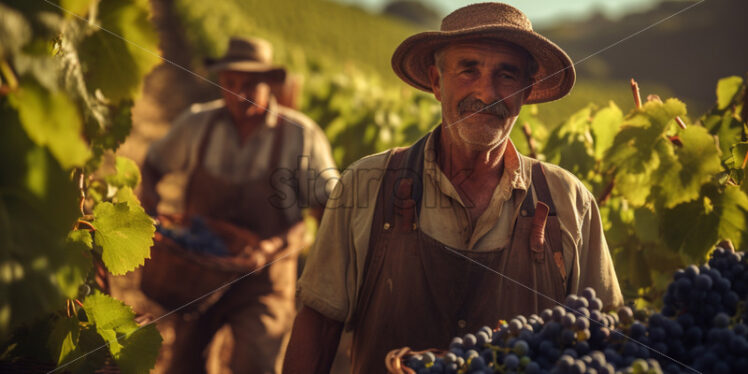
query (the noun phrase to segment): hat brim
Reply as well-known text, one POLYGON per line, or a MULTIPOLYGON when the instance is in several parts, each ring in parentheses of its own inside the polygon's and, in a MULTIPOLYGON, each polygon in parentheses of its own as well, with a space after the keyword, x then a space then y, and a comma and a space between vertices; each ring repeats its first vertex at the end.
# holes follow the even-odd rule
POLYGON ((286 75, 286 71, 283 67, 261 63, 253 61, 224 61, 220 60, 206 59, 205 62, 207 70, 212 73, 223 71, 234 71, 263 74, 267 74, 270 79, 279 80, 284 80, 286 75))
POLYGON ((570 92, 575 82, 575 71, 573 63, 567 54, 558 46, 546 38, 534 32, 512 27, 487 25, 469 29, 447 32, 435 31, 416 34, 402 42, 394 52, 391 62, 393 70, 404 81, 414 87, 428 92, 432 91, 428 74, 428 70, 434 63, 434 54, 437 50, 450 43, 484 38, 508 42, 516 45, 526 50, 538 62, 538 71, 533 77, 535 81, 532 87, 530 95, 524 103, 528 104, 546 102, 561 98, 570 92))

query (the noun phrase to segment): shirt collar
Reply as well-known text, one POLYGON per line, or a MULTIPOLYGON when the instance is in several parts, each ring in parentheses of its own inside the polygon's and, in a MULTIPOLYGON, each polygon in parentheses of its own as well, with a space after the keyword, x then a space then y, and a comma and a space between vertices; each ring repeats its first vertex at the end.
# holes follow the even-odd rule
MULTIPOLYGON (((527 191, 531 182, 531 165, 519 153, 511 140, 508 137, 504 157, 504 172, 500 184, 506 184, 505 178, 509 178, 508 184, 512 189, 517 190, 527 191)), ((442 177, 446 178, 438 165, 436 154, 436 144, 435 133, 433 130, 428 136, 425 147, 424 162, 424 171, 436 181, 443 180, 442 177)))

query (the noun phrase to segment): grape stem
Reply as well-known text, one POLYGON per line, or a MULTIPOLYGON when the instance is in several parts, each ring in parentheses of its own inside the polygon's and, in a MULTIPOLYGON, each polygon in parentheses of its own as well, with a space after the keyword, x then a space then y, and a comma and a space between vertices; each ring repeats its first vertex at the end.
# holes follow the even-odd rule
POLYGON ((12 69, 6 60, 4 58, 0 60, 0 74, 8 84, 6 85, 0 85, 0 95, 4 96, 14 90, 18 88, 18 81, 12 69))
POLYGON ((85 220, 81 219, 78 219, 77 221, 77 225, 83 225, 88 227, 86 229, 93 232, 94 231, 96 231, 95 227, 89 222, 85 220))
POLYGON ((522 129, 524 135, 527 141, 530 153, 529 156, 532 158, 537 159, 538 154, 537 153, 537 146, 535 140, 532 136, 532 130, 529 125, 528 122, 524 122, 522 129))
POLYGON ((640 109, 641 107, 641 99, 640 90, 637 82, 632 78, 631 77, 630 83, 636 109, 640 109))
POLYGON ((613 178, 606 186, 601 194, 600 198, 598 200, 598 206, 602 206, 608 201, 612 194, 613 189, 615 186, 615 178, 613 178))

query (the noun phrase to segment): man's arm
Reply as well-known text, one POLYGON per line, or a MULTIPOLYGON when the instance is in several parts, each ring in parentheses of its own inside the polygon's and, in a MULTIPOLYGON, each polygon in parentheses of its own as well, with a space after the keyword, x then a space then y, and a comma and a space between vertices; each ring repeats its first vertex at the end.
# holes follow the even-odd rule
POLYGON ((312 308, 304 306, 296 317, 284 360, 283 374, 312 373, 329 373, 331 367, 336 354, 343 326, 343 323, 326 317, 312 308))
POLYGON ((154 217, 157 213, 157 206, 160 200, 156 187, 159 181, 163 178, 163 174, 154 167, 146 158, 141 170, 142 179, 141 186, 140 198, 142 205, 147 213, 154 217))

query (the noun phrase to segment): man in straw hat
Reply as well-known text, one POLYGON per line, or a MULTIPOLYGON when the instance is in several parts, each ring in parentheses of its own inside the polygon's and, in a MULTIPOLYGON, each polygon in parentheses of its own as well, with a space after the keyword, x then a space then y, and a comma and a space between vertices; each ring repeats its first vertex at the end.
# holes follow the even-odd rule
MULTIPOLYGON (((182 322, 175 330, 176 336, 169 373, 200 373, 205 371, 206 348, 217 331, 226 325, 230 327, 230 359, 225 363, 231 373, 274 373, 280 371, 282 354, 296 309, 294 296, 298 250, 305 245, 301 209, 307 208, 319 219, 334 180, 338 177, 329 144, 320 128, 310 119, 297 111, 278 105, 271 91, 271 85, 282 82, 286 74, 283 68, 272 64, 272 48, 268 42, 260 39, 231 38, 225 57, 207 60, 208 70, 217 73, 223 96, 221 100, 195 105, 175 121, 167 136, 151 145, 143 169, 143 204, 153 214, 159 201, 155 185, 166 173, 187 172, 190 178, 184 193, 185 213, 189 216, 201 216, 236 237, 248 239, 237 244, 254 265, 255 272, 232 285, 220 298, 195 320, 182 322), (247 245, 258 236, 263 239, 259 245, 247 245)), ((184 274, 185 277, 200 277, 200 274, 184 274)))
POLYGON ((385 355, 392 349, 407 346, 415 350, 447 347, 452 337, 478 331, 483 326, 497 327, 499 320, 532 313, 563 303, 566 296, 592 286, 606 307, 623 303, 594 197, 573 175, 558 167, 520 155, 508 137, 522 105, 549 101, 564 97, 572 88, 576 74, 570 59, 559 47, 532 30, 530 22, 521 11, 502 3, 481 3, 458 9, 443 19, 440 31, 419 33, 405 40, 395 51, 391 61, 395 73, 409 85, 433 93, 442 108, 442 124, 411 147, 388 151, 359 160, 342 177, 329 203, 296 292, 304 306, 297 316, 283 369, 287 373, 327 372, 343 326, 353 331, 352 359, 354 372, 383 372, 385 355), (368 193, 373 184, 379 193, 368 193))

